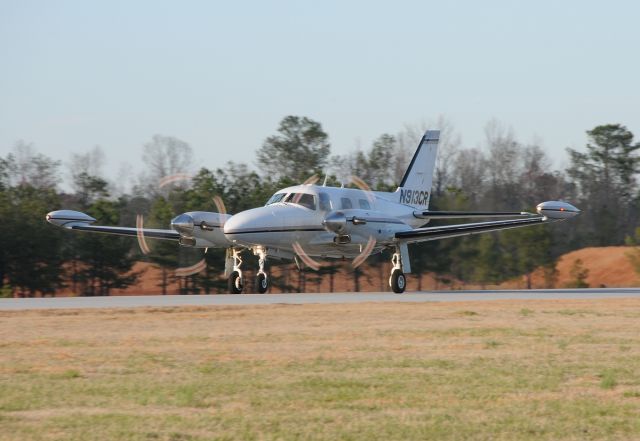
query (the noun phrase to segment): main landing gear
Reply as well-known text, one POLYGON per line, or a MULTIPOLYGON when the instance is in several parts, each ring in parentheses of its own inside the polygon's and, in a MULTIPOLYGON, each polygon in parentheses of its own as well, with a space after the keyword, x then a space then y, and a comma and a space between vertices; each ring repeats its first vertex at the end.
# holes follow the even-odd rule
POLYGON ((389 284, 392 289, 394 293, 404 293, 406 286, 406 279, 402 269, 402 262, 400 250, 396 248, 396 251, 393 255, 391 260, 393 265, 391 273, 389 280, 389 284))
POLYGON ((260 246, 254 249, 254 254, 259 257, 259 269, 256 278, 256 286, 259 293, 266 293, 269 288, 269 279, 264 269, 267 256, 264 248, 260 246))
MULTIPOLYGON (((228 281, 229 291, 232 294, 241 294, 244 288, 244 280, 241 269, 242 259, 240 255, 242 250, 230 249, 227 255, 227 262, 232 267, 228 281)), ((258 293, 266 293, 269 288, 269 278, 265 270, 265 265, 267 257, 266 250, 262 247, 257 247, 252 251, 259 257, 259 269, 256 278, 256 288, 258 293)))
POLYGON ((240 254, 240 250, 232 249, 229 257, 233 262, 233 268, 230 275, 228 280, 229 290, 230 294, 238 294, 242 293, 244 286, 244 281, 242 276, 242 272, 240 268, 242 261, 240 254))

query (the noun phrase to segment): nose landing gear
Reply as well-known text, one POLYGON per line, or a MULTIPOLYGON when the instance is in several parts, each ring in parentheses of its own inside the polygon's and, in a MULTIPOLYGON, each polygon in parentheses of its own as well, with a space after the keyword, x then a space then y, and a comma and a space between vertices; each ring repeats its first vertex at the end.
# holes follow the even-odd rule
MULTIPOLYGON (((226 273, 229 274, 228 285, 230 294, 242 294, 245 283, 241 268, 242 261, 241 254, 242 250, 236 249, 228 249, 226 260, 226 273)), ((268 274, 265 271, 265 265, 267 257, 266 251, 264 247, 258 246, 253 249, 254 254, 258 256, 259 260, 259 269, 256 278, 256 288, 259 294, 266 293, 270 286, 268 274)))
POLYGON ((240 254, 240 250, 232 249, 227 254, 227 263, 232 263, 233 267, 230 275, 228 280, 229 292, 232 294, 238 294, 242 293, 244 286, 244 281, 242 276, 242 272, 240 268, 242 261, 240 254))

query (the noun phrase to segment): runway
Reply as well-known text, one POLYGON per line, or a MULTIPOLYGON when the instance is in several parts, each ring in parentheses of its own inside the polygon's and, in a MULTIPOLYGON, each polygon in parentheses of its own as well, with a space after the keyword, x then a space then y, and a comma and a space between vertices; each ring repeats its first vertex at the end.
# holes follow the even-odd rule
POLYGON ((174 307, 179 306, 212 306, 217 305, 226 306, 292 304, 349 304, 371 302, 446 302, 543 299, 593 299, 616 298, 640 298, 640 288, 613 288, 597 289, 517 290, 505 290, 429 291, 398 294, 378 292, 364 293, 313 293, 217 295, 180 295, 85 297, 37 298, 16 298, 0 299, 0 310, 69 309, 88 308, 174 307))

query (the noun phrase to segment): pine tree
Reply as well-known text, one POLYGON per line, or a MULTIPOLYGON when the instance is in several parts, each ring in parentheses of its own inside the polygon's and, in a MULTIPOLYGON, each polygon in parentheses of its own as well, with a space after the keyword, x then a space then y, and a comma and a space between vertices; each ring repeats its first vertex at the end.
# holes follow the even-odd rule
MULTIPOLYGON (((67 234, 75 234, 72 247, 75 251, 75 257, 79 263, 77 277, 81 287, 81 294, 88 296, 100 296, 109 295, 113 289, 123 289, 135 284, 141 273, 131 271, 135 261, 135 257, 131 251, 134 243, 131 238, 127 238, 85 233, 68 232, 67 234)), ((121 207, 117 202, 102 199, 93 203, 87 210, 88 214, 95 218, 100 225, 119 225, 120 217, 119 211, 121 207)))
POLYGON ((525 274, 527 290, 532 288, 532 276, 535 270, 541 268, 545 275, 545 283, 553 283, 553 278, 556 260, 552 254, 552 247, 553 237, 548 225, 541 225, 504 231, 501 236, 501 241, 505 247, 512 247, 514 251, 508 276, 525 274))
POLYGON ((589 286, 586 280, 587 280, 589 274, 589 270, 583 266, 583 261, 580 259, 576 259, 573 263, 570 270, 570 274, 572 278, 570 282, 568 282, 566 286, 569 288, 588 288, 589 286))
POLYGON ((283 177, 288 177, 296 182, 301 183, 309 177, 315 174, 321 174, 327 162, 330 152, 330 146, 327 135, 323 130, 321 124, 307 117, 287 116, 280 123, 277 134, 266 139, 257 154, 259 168, 264 171, 265 175, 277 180, 283 177))
POLYGON ((53 189, 36 188, 27 183, 0 192, 0 217, 2 221, 0 232, 0 287, 4 279, 13 292, 19 296, 54 295, 56 290, 64 286, 64 255, 60 252, 65 239, 61 230, 53 231, 43 219, 50 208, 60 205, 58 196, 53 189))
MULTIPOLYGON (((154 240, 150 242, 150 254, 146 257, 161 271, 161 278, 157 286, 161 289, 161 294, 166 295, 169 284, 175 281, 174 272, 178 267, 178 261, 177 256, 180 250, 175 241, 154 240)), ((171 206, 164 197, 158 196, 152 205, 146 225, 149 228, 166 228, 175 214, 171 206)))
POLYGON ((628 226, 636 224, 633 214, 637 212, 635 197, 637 192, 636 174, 640 165, 640 157, 635 153, 640 147, 640 143, 633 143, 633 135, 626 127, 619 124, 609 124, 596 127, 588 132, 589 140, 584 153, 571 149, 566 149, 570 156, 571 164, 567 171, 580 192, 580 207, 590 215, 578 218, 574 228, 579 228, 585 237, 582 242, 600 246, 621 244, 626 236, 632 232, 628 226))
POLYGON ((500 247, 500 240, 492 233, 481 235, 477 245, 478 253, 475 262, 475 268, 474 279, 483 285, 490 284, 494 285, 499 283, 505 278, 503 253, 500 247))

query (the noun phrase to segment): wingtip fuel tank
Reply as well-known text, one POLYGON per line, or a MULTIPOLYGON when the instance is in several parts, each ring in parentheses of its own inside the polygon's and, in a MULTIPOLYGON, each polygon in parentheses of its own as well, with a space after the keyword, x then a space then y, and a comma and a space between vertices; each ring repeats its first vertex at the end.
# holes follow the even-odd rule
POLYGON ((69 228, 74 225, 85 224, 90 224, 96 221, 96 219, 84 213, 76 211, 70 210, 57 210, 47 213, 46 218, 47 222, 57 226, 69 228))
POLYGON ((536 210, 539 214, 549 219, 567 219, 575 216, 580 214, 580 210, 574 206, 566 202, 558 201, 547 201, 541 203, 537 205, 536 210))

